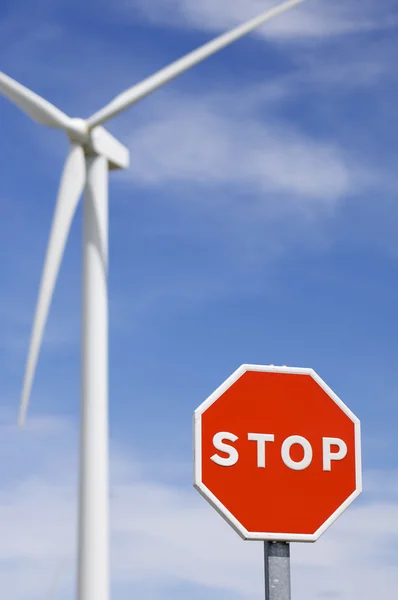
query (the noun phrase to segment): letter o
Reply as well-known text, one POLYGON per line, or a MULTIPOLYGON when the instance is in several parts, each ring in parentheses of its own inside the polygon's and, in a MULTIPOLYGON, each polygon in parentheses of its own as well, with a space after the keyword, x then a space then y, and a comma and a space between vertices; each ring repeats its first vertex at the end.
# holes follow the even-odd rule
POLYGON ((287 467, 293 470, 304 470, 311 464, 313 456, 313 452, 311 444, 308 440, 301 436, 294 435, 289 437, 283 442, 281 450, 281 455, 283 461, 287 467), (292 460, 290 453, 291 447, 296 444, 301 445, 304 451, 304 456, 302 460, 297 462, 292 460))

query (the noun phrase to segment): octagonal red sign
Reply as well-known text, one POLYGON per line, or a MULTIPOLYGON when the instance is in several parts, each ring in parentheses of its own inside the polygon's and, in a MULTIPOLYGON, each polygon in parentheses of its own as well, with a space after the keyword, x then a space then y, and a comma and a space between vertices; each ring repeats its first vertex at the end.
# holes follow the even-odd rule
POLYGON ((361 492, 360 422, 356 417, 312 369, 268 366, 242 365, 194 412, 194 485, 198 490, 244 539, 299 541, 315 541, 335 520, 361 492))

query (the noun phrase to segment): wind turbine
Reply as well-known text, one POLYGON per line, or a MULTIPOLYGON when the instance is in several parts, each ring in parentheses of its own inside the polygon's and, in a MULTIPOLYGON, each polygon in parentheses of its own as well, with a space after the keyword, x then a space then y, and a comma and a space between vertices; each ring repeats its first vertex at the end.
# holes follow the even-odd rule
POLYGON ((108 170, 128 168, 129 162, 129 151, 101 126, 104 123, 187 70, 254 30, 269 20, 300 4, 304 0, 288 0, 218 37, 120 94, 87 120, 71 118, 54 106, 5 74, 0 71, 0 92, 40 124, 60 129, 68 135, 71 145, 62 174, 42 276, 27 361, 20 408, 19 425, 24 424, 40 348, 56 281, 72 221, 81 196, 85 189, 84 218, 81 404, 78 562, 78 600, 109 600, 109 558, 108 554, 109 536, 108 513, 108 308, 107 285, 108 241, 108 170))

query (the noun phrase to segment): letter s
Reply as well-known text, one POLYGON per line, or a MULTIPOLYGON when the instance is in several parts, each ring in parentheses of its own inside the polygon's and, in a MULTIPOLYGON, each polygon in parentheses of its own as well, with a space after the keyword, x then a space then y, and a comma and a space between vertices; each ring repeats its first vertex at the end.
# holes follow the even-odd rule
POLYGON ((238 437, 231 433, 227 432, 220 432, 215 434, 213 438, 213 444, 216 449, 229 455, 227 458, 220 457, 217 453, 210 457, 212 461, 221 466, 227 467, 232 466, 237 463, 239 456, 238 451, 233 447, 228 444, 224 443, 224 439, 233 442, 237 441, 238 437))

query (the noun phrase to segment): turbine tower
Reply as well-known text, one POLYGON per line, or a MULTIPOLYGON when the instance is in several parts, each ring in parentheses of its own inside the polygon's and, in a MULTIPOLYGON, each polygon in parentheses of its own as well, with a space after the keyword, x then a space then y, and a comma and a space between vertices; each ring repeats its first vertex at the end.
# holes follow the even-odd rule
POLYGON ((129 164, 129 151, 101 126, 104 123, 187 70, 259 27, 267 21, 300 4, 304 0, 288 0, 209 42, 117 96, 110 103, 86 120, 71 118, 50 103, 0 71, 0 92, 38 123, 62 130, 67 134, 71 145, 62 174, 41 281, 31 337, 20 407, 19 424, 24 424, 41 344, 55 285, 72 221, 81 196, 85 190, 84 215, 81 402, 80 478, 79 487, 78 572, 77 600, 109 600, 109 555, 108 496, 108 304, 107 285, 108 253, 108 170, 125 169, 129 164))

